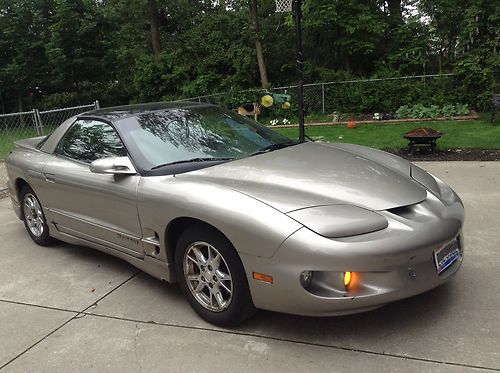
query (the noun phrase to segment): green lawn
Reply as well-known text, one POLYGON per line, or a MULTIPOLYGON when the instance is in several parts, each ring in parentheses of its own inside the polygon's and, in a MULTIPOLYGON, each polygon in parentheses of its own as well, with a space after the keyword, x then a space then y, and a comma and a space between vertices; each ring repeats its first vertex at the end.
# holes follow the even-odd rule
MULTIPOLYGON (((359 125, 354 129, 349 129, 344 125, 321 127, 306 127, 306 134, 311 138, 324 141, 354 143, 382 149, 396 149, 406 147, 408 141, 402 138, 402 134, 417 127, 431 127, 444 133, 443 137, 437 141, 438 149, 459 148, 500 149, 500 125, 493 126, 489 121, 489 114, 483 114, 480 119, 468 121, 452 121, 418 122, 391 124, 369 124, 359 125)), ((19 139, 37 136, 33 128, 19 128, 21 129, 0 130, 0 160, 5 158, 13 147, 13 142, 19 139)), ((278 132, 295 139, 298 135, 298 128, 286 128, 272 127, 278 132)))
POLYGON ((3 160, 14 147, 14 141, 21 139, 33 137, 37 136, 35 128, 25 128, 3 129, 0 130, 0 160, 3 160))
MULTIPOLYGON (((306 135, 312 138, 324 141, 353 143, 383 149, 394 149, 407 147, 408 141, 401 137, 405 132, 418 127, 431 127, 444 133, 443 137, 437 141, 437 149, 460 148, 500 149, 500 125, 493 126, 489 121, 486 114, 477 120, 463 121, 451 121, 418 122, 391 124, 369 124, 359 125, 354 129, 349 129, 344 125, 321 127, 306 127, 306 135)), ((291 138, 298 138, 298 128, 286 128, 272 127, 278 132, 291 138)))

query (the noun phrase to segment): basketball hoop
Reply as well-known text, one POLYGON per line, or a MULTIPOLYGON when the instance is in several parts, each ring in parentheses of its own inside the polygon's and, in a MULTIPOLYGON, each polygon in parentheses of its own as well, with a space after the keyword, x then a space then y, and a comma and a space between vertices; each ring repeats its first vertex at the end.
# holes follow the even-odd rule
POLYGON ((276 0, 276 11, 277 13, 292 12, 292 8, 293 0, 276 0))

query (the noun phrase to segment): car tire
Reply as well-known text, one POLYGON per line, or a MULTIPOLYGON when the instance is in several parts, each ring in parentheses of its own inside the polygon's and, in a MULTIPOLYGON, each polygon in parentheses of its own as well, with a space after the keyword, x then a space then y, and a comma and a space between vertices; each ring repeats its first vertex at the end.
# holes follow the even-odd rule
POLYGON ((43 212, 43 208, 38 198, 30 186, 26 185, 21 188, 20 196, 22 220, 23 220, 25 227, 33 241, 37 244, 43 246, 47 246, 53 244, 56 240, 49 235, 49 228, 43 212))
POLYGON ((228 239, 215 229, 201 225, 197 225, 187 228, 181 235, 176 245, 175 260, 176 274, 181 289, 193 309, 205 320, 212 324, 225 327, 238 325, 253 315, 255 311, 243 265, 235 249, 228 239))

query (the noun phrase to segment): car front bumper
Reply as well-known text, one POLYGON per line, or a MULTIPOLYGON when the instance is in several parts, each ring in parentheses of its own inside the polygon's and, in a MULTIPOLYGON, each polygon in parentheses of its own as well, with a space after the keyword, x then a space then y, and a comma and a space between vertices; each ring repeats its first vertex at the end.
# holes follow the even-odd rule
POLYGON ((341 315, 366 311, 379 307, 387 303, 419 294, 443 284, 457 272, 463 261, 464 240, 461 232, 464 220, 464 210, 460 201, 444 207, 431 198, 418 206, 415 214, 408 213, 402 216, 388 212, 384 212, 389 222, 389 227, 381 231, 339 239, 330 239, 319 235, 304 227, 297 231, 285 240, 274 256, 270 259, 241 255, 246 271, 254 304, 258 308, 293 314, 321 316, 341 315), (456 239, 460 242, 460 257, 441 274, 437 273, 434 257, 435 249, 456 239), (311 284, 305 287, 301 284, 300 275, 304 271, 312 271, 313 275, 311 284), (273 276, 272 284, 253 279, 253 271, 273 276), (342 277, 345 271, 353 271, 353 282, 348 288, 344 287, 342 277))

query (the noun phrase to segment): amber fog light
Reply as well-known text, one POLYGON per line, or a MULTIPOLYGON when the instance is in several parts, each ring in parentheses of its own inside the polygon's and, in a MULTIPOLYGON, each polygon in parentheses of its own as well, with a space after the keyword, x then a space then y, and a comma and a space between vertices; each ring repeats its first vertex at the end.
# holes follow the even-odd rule
POLYGON ((343 275, 343 282, 345 287, 347 288, 351 284, 352 278, 352 272, 344 272, 343 275))
POLYGON ((303 287, 306 288, 311 284, 312 278, 312 271, 303 271, 300 275, 300 282, 303 287))

